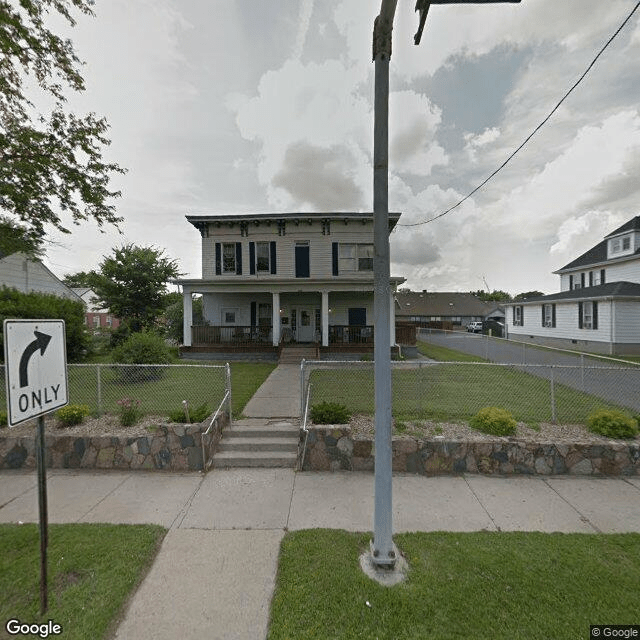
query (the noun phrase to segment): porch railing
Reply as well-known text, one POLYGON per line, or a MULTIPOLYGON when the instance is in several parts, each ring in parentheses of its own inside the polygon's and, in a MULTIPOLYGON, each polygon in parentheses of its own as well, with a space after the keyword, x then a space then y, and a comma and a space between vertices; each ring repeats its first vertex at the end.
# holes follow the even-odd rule
POLYGON ((371 325, 329 325, 329 344, 373 344, 374 338, 374 327, 371 325))
POLYGON ((192 328, 192 345, 227 344, 237 346, 261 344, 269 345, 272 344, 272 326, 224 326, 202 325, 194 325, 192 328))
POLYGON ((417 328, 415 324, 396 323, 395 329, 396 341, 398 344, 408 346, 415 346, 416 344, 417 328))

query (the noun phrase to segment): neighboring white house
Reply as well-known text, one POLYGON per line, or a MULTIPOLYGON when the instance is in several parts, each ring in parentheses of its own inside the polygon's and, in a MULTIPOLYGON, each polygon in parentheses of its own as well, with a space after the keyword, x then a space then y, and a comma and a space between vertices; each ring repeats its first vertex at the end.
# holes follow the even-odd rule
POLYGON ((506 318, 508 338, 587 351, 614 354, 640 354, 640 216, 637 216, 608 235, 599 243, 570 263, 553 273, 560 275, 560 293, 508 304, 506 318))
MULTIPOLYGON (((187 216, 187 220, 199 230, 202 238, 202 279, 181 279, 184 302, 184 347, 234 346, 240 349, 257 350, 265 346, 276 347, 281 343, 315 343, 324 348, 340 345, 373 344, 373 217, 371 213, 335 212, 331 213, 280 213, 241 215, 224 214, 187 216), (192 326, 192 294, 202 294, 205 326, 192 326)), ((391 345, 395 345, 393 293, 404 278, 391 278, 391 345)), ((390 228, 394 227, 401 214, 390 213, 390 228)))
POLYGON ((0 285, 15 289, 24 293, 36 292, 50 294, 80 302, 82 302, 81 298, 61 281, 45 266, 38 260, 30 257, 24 253, 16 252, 0 258, 0 285))

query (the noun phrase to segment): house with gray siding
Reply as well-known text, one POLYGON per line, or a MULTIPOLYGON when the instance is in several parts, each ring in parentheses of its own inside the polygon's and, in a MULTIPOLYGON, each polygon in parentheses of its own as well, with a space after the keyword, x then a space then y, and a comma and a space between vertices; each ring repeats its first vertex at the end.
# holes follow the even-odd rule
MULTIPOLYGON (((189 215, 186 220, 199 231, 201 238, 202 278, 177 280, 183 290, 184 311, 183 352, 210 350, 268 351, 282 344, 314 344, 324 350, 373 344, 373 214, 352 212, 315 213, 280 213, 189 215), (192 325, 192 297, 197 294, 202 296, 205 325, 192 325)), ((393 294, 404 278, 391 278, 390 320, 391 346, 395 345, 393 294)), ((390 232, 399 219, 400 213, 389 213, 390 232)))
POLYGON ((568 264, 554 272, 560 277, 560 292, 546 296, 507 304, 506 320, 507 332, 510 339, 606 354, 640 354, 640 216, 637 216, 604 237, 602 241, 568 264))

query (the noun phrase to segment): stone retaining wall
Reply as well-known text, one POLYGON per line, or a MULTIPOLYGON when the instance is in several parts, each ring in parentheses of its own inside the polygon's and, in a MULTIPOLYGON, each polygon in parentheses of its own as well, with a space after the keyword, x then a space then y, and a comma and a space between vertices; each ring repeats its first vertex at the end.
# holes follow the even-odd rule
MULTIPOLYGON (((91 437, 50 434, 45 434, 46 460, 48 468, 86 468, 132 470, 136 469, 178 471, 203 470, 203 434, 209 425, 209 421, 195 425, 160 424, 147 435, 134 437, 108 436, 91 437)), ((12 437, 8 429, 0 437, 0 469, 32 469, 36 467, 35 435, 12 437)), ((228 422, 227 414, 218 416, 212 430, 204 439, 205 458, 209 458, 217 445, 222 429, 228 422)))
MULTIPOLYGON (((603 444, 557 444, 546 442, 535 443, 504 438, 480 442, 446 441, 442 438, 423 440, 409 437, 393 438, 393 471, 430 475, 464 473, 551 475, 569 474, 576 475, 640 476, 640 444, 613 441, 603 444)), ((360 437, 353 438, 349 426, 337 427, 310 427, 302 470, 317 471, 339 470, 372 471, 374 467, 374 440, 360 437)))

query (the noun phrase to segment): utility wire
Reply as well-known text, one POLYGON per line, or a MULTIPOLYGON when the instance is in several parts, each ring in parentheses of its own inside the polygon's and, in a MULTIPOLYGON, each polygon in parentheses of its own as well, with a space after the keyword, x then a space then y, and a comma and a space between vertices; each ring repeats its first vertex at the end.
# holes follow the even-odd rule
POLYGON ((629 21, 640 6, 640 1, 638 1, 635 6, 623 22, 601 49, 583 73, 547 116, 532 132, 508 157, 505 161, 482 182, 477 186, 467 195, 454 205, 448 209, 434 217, 420 222, 407 224, 396 223, 400 227, 412 227, 430 223, 446 215, 458 207, 471 197, 483 187, 500 171, 510 162, 513 158, 531 139, 547 122, 579 84, 581 83, 600 57, 629 21))

